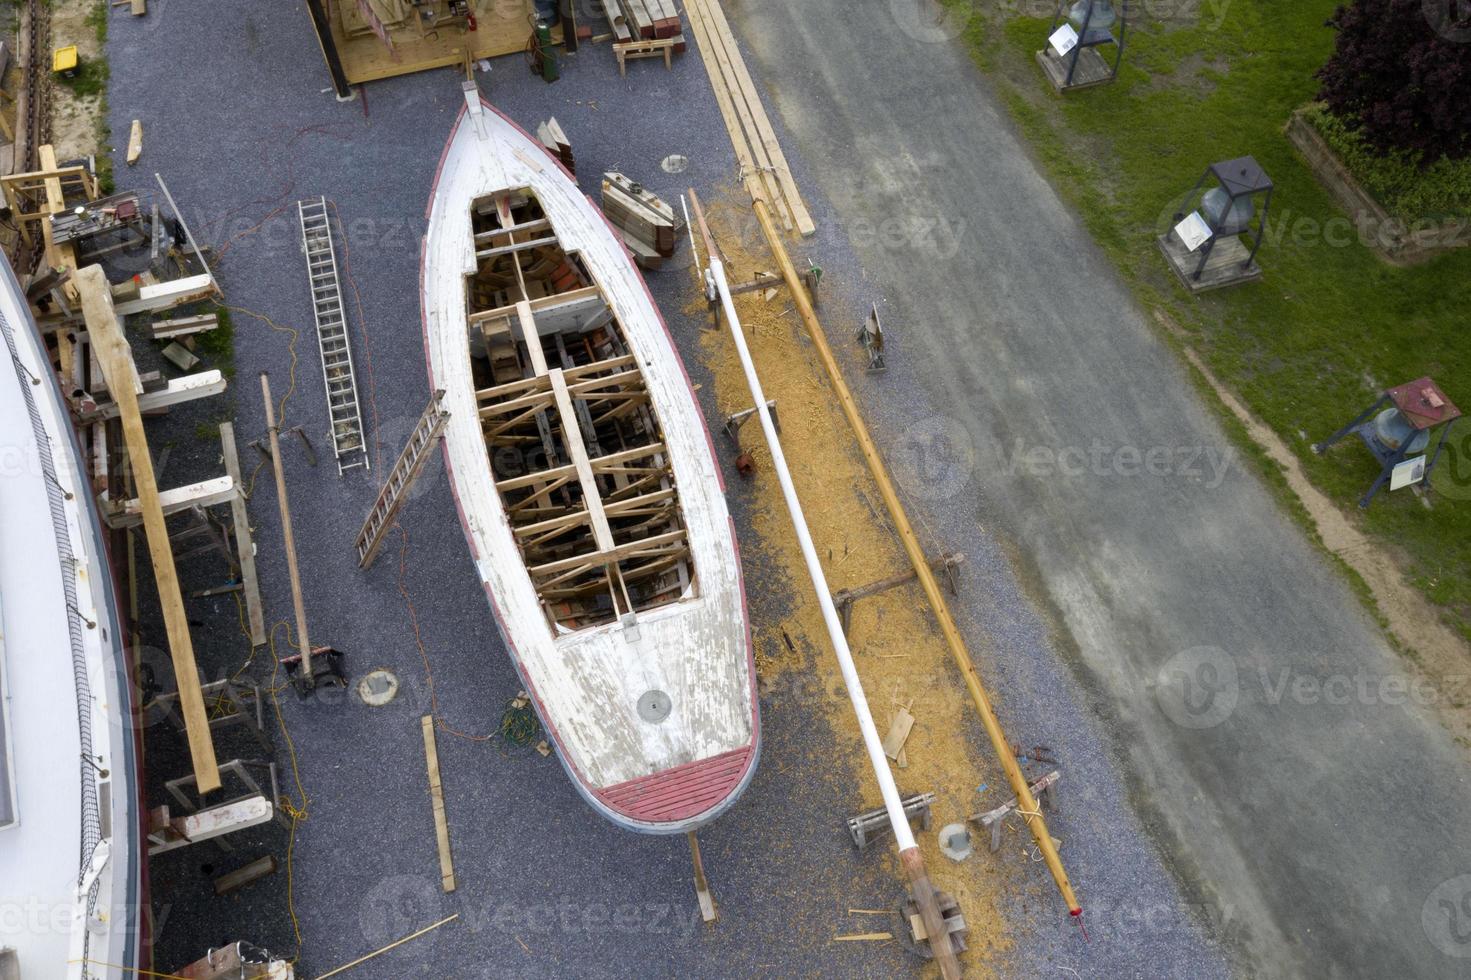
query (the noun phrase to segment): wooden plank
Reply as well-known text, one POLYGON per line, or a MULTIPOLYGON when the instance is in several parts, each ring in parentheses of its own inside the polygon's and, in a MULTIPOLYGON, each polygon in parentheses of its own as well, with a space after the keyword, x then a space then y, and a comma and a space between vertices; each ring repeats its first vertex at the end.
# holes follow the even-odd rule
POLYGON ((216 896, 226 896, 256 881, 275 873, 278 869, 278 864, 274 855, 266 855, 235 870, 216 877, 213 883, 216 896))
MULTIPOLYGON (((184 402, 223 393, 228 384, 219 370, 211 370, 170 380, 165 388, 156 392, 146 392, 137 396, 138 410, 143 413, 154 412, 184 402)), ((116 402, 108 402, 97 406, 95 410, 81 413, 81 418, 86 421, 117 419, 121 413, 116 402)))
POLYGON ((516 304, 516 311, 523 338, 536 375, 541 376, 547 375, 548 369, 543 349, 529 302, 521 301, 516 304))
POLYGON ((727 83, 724 70, 718 59, 716 45, 708 31, 705 21, 692 0, 686 6, 692 29, 703 55, 702 59, 711 83, 718 107, 735 151, 742 180, 752 201, 763 201, 775 210, 787 229, 794 227, 780 194, 768 187, 761 169, 756 162, 736 105, 734 93, 727 83))
POLYGON ((142 125, 140 120, 134 119, 131 124, 129 140, 126 155, 126 161, 129 166, 135 165, 139 159, 142 151, 143 133, 142 125))
POLYGON ((148 445, 138 401, 131 382, 136 375, 133 358, 112 303, 110 288, 101 267, 93 265, 77 271, 72 278, 82 296, 83 311, 93 348, 110 383, 118 408, 137 492, 164 619, 198 792, 202 795, 220 788, 221 784, 184 605, 148 445))
POLYGON ((690 6, 700 6, 712 23, 714 36, 724 50, 756 127, 760 142, 764 146, 798 230, 805 237, 815 233, 815 225, 804 203, 756 88, 730 29, 719 0, 691 0, 690 6))
POLYGON ((899 707, 891 723, 890 729, 883 741, 883 748, 888 758, 897 761, 907 739, 915 723, 915 719, 905 707, 899 707))
POLYGON ((432 802, 441 872, 441 883, 444 892, 452 892, 457 889, 450 846, 446 812, 439 766, 433 716, 425 715, 421 720, 430 792, 432 802))
POLYGON ((131 12, 133 16, 142 16, 147 13, 146 0, 131 0, 131 12))
MULTIPOLYGON (((228 475, 158 492, 158 503, 165 517, 196 505, 207 507, 230 501, 240 496, 235 481, 228 475)), ((142 502, 135 498, 124 502, 120 513, 115 513, 107 518, 107 524, 114 528, 134 527, 142 523, 142 502)))
POLYGON ((576 469, 583 493, 585 505, 589 512, 595 542, 600 552, 608 552, 615 547, 601 498, 587 454, 584 440, 577 422, 576 416, 561 369, 554 369, 549 374, 563 429, 564 441, 576 469))
POLYGON ((216 292, 214 280, 209 274, 200 274, 162 283, 141 285, 136 298, 118 302, 115 309, 122 316, 168 308, 208 298, 216 292))
MULTIPOLYGON (((533 473, 497 481, 496 486, 502 492, 533 486, 544 482, 577 475, 576 467, 570 464, 533 473)), ((594 474, 608 471, 618 463, 665 452, 664 443, 656 443, 649 446, 632 448, 594 458, 590 461, 594 474)))
POLYGON ((150 330, 153 338, 157 340, 176 338, 214 329, 218 326, 218 316, 214 314, 197 315, 156 320, 151 323, 150 330))
MULTIPOLYGON (((252 646, 259 646, 267 643, 267 637, 255 563, 254 545, 248 516, 247 503, 243 491, 231 499, 231 513, 252 646)), ((244 487, 232 423, 222 422, 219 428, 226 472, 238 487, 244 487)))

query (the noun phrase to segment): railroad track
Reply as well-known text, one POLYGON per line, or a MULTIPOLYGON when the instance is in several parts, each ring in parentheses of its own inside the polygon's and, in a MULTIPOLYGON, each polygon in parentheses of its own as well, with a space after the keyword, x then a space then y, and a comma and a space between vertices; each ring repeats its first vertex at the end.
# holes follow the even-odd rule
MULTIPOLYGON (((51 74, 49 70, 49 54, 51 50, 51 27, 49 7, 46 0, 28 0, 21 12, 17 38, 21 64, 22 78, 16 101, 17 110, 14 172, 29 172, 39 169, 37 148, 51 140, 51 74)), ((18 237, 8 250, 16 272, 21 275, 32 270, 40 256, 42 246, 38 242, 28 249, 18 237)))

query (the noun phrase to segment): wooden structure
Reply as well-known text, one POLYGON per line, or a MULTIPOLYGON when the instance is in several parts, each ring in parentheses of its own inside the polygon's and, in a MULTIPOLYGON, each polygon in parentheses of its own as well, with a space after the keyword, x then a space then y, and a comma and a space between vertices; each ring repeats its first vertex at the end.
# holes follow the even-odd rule
POLYGON ((113 305, 110 287, 100 266, 88 266, 71 277, 79 290, 90 339, 119 412, 166 627, 181 709, 184 716, 192 762, 201 793, 219 788, 220 781, 185 609, 137 396, 141 389, 128 345, 113 305))
MULTIPOLYGON (((313 26, 339 98, 351 97, 350 86, 399 75, 524 52, 531 34, 532 0, 306 0, 313 26)), ((561 43, 562 26, 553 26, 553 42, 561 43)))
POLYGON ((675 252, 678 234, 684 224, 675 215, 673 208, 638 183, 617 172, 604 173, 601 189, 601 205, 603 212, 628 247, 641 268, 656 269, 675 252))
POLYGON ((795 230, 804 236, 814 234, 815 225, 802 199, 752 78, 745 64, 718 0, 689 0, 686 10, 721 112, 735 150, 742 180, 753 202, 765 202, 787 231, 795 230))
POLYGON ((481 100, 470 85, 467 109, 455 125, 433 192, 423 266, 423 305, 431 384, 445 392, 447 466, 472 555, 521 675, 575 784, 594 810, 619 826, 651 833, 684 833, 714 819, 738 798, 754 771, 758 726, 754 667, 736 548, 711 440, 676 351, 637 269, 597 208, 534 141, 481 100))
MULTIPOLYGON (((1015 797, 1005 803, 989 811, 973 814, 967 819, 979 823, 990 835, 990 851, 999 851, 1001 831, 1004 819, 1017 811, 1018 803, 1015 797)), ((1055 803, 1055 787, 1060 777, 1060 772, 1054 769, 1030 785, 1030 791, 1041 807, 1053 810, 1055 803)))
POLYGON ((1224 237, 1217 243, 1203 266, 1198 264, 1198 254, 1190 251, 1175 232, 1171 231, 1156 238, 1159 248, 1182 285, 1195 295, 1230 286, 1260 280, 1263 276, 1263 269, 1252 260, 1250 251, 1237 236, 1224 237))

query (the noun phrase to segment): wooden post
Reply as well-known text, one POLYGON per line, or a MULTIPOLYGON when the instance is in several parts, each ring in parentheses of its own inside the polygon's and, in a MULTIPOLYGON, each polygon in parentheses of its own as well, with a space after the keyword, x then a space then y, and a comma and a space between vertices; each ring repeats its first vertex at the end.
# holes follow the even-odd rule
POLYGON ((263 371, 260 376, 274 474, 278 492, 278 505, 282 522, 282 529, 302 660, 300 668, 302 683, 307 690, 315 686, 311 666, 311 651, 290 513, 286 485, 280 452, 277 423, 267 374, 263 371))
POLYGON ((695 878, 695 886, 703 920, 707 923, 714 922, 717 917, 717 913, 704 871, 701 853, 695 831, 688 831, 687 836, 690 845, 695 878))
POLYGON ((235 485, 236 493, 230 502, 239 563, 252 645, 259 646, 267 642, 254 558, 253 538, 250 528, 242 474, 237 452, 232 423, 223 421, 219 426, 226 472, 235 485))
POLYGON ((136 370, 129 347, 113 307, 110 287, 100 266, 93 265, 77 271, 72 278, 82 296, 83 313, 93 349, 98 358, 118 409, 137 492, 164 619, 198 792, 202 795, 219 789, 221 784, 186 614, 150 454, 137 399, 136 370))

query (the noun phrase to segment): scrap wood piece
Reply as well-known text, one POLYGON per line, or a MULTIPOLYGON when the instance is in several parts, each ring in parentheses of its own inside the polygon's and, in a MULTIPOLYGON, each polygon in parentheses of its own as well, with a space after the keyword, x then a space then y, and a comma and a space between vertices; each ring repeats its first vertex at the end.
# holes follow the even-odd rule
POLYGON ((383 947, 340 966, 318 976, 315 980, 325 980, 343 973, 361 964, 384 954, 459 918, 461 913, 456 912, 383 947))
POLYGON ((833 937, 835 941, 884 941, 894 939, 892 933, 886 932, 870 932, 870 933, 839 935, 833 937))
POLYGON ((457 889, 450 846, 446 812, 438 760, 433 715, 424 715, 421 720, 430 792, 432 802, 441 872, 441 883, 444 892, 452 892, 457 889))
POLYGON ((904 744, 908 737, 915 723, 915 718, 906 707, 900 706, 893 717, 890 729, 883 741, 883 746, 885 753, 891 760, 898 761, 904 748, 904 744))
POLYGON ((112 302, 109 285, 101 267, 92 264, 76 272, 72 278, 81 295, 90 341, 117 405, 141 511, 162 609, 195 777, 200 795, 220 789, 221 781, 202 694, 189 626, 154 471, 135 389, 137 371, 112 302))
POLYGON ((212 883, 216 896, 227 895, 276 872, 279 868, 277 860, 274 855, 266 855, 234 870, 216 877, 212 883))
POLYGON ((126 156, 126 161, 129 166, 135 165, 140 157, 142 150, 143 132, 141 120, 132 120, 126 156))

